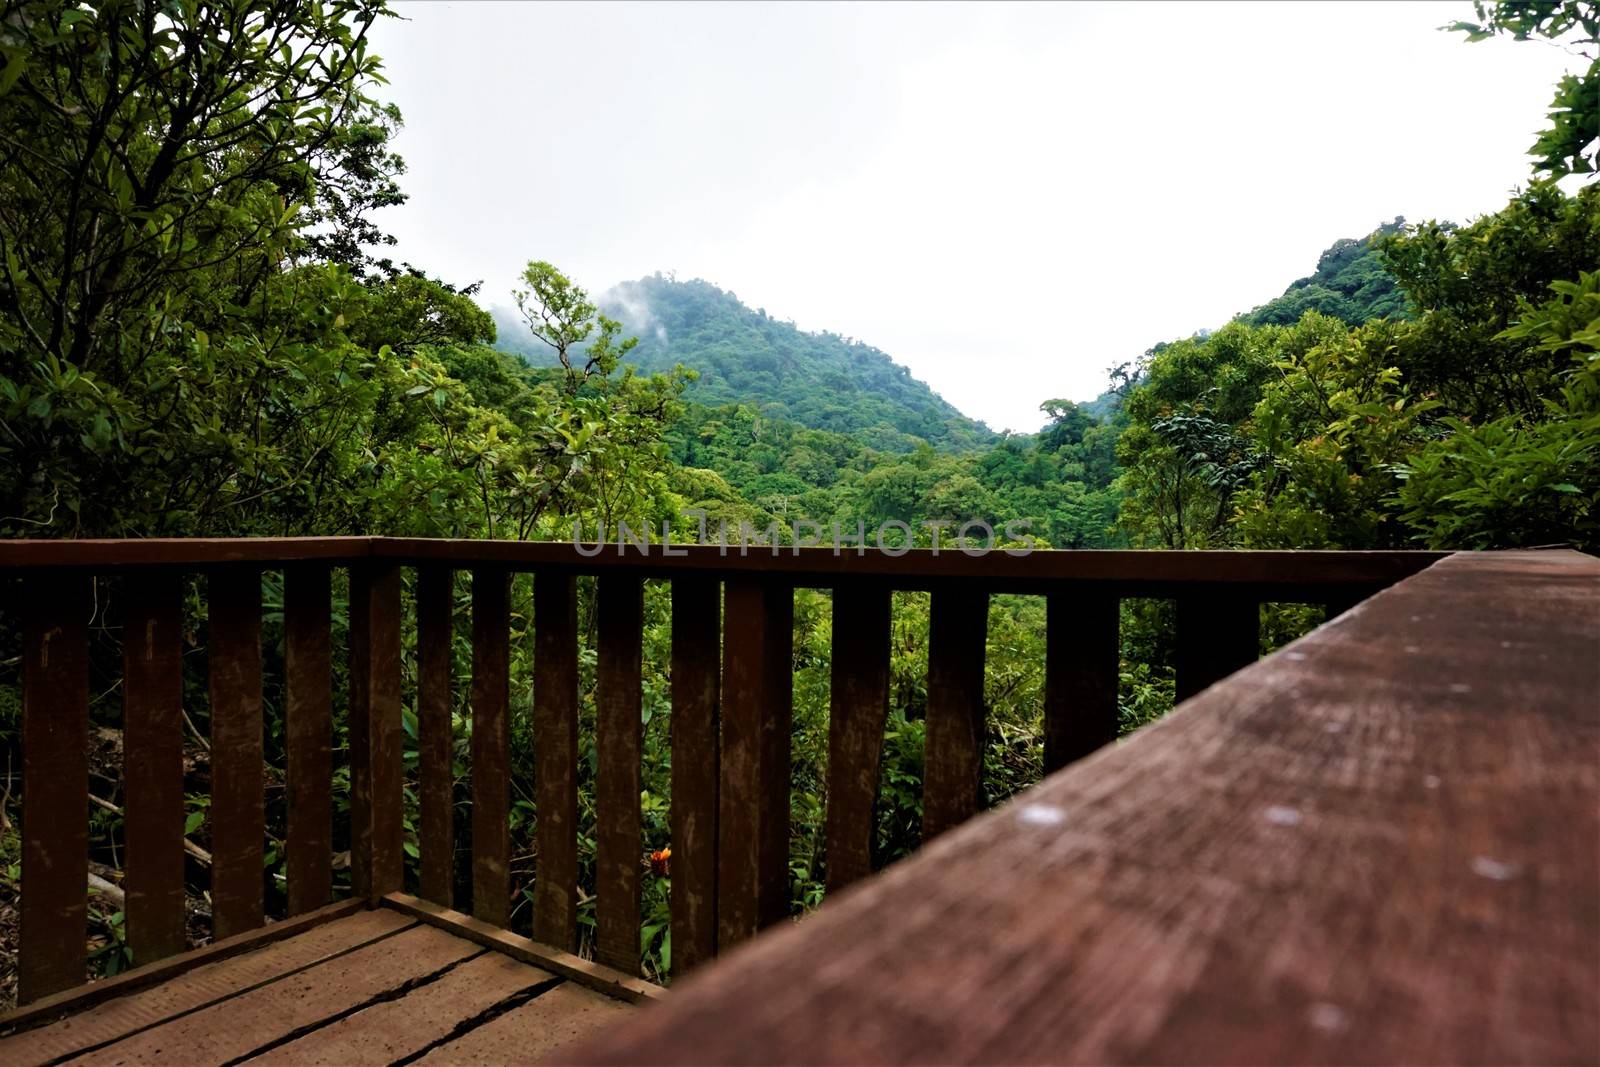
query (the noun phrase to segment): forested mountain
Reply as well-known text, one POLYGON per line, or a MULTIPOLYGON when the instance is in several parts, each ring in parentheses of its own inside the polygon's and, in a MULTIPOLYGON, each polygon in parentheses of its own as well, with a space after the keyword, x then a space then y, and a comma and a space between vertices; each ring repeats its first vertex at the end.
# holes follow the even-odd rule
POLYGON ((1362 239, 1340 239, 1320 255, 1315 273, 1293 282, 1282 295, 1239 317, 1249 325, 1290 325, 1299 321, 1307 311, 1316 311, 1355 326, 1370 319, 1403 317, 1407 312, 1406 300, 1383 261, 1380 249, 1385 238, 1403 232, 1406 220, 1399 216, 1362 239))
MULTIPOLYGON (((996 439, 987 426, 967 417, 878 348, 831 332, 810 333, 741 302, 737 296, 703 280, 681 281, 659 274, 620 284, 598 299, 601 312, 622 322, 624 336, 638 336, 639 343, 626 360, 647 372, 668 372, 678 363, 699 375, 686 389, 686 398, 706 405, 749 404, 768 416, 789 420, 803 427, 858 435, 864 444, 881 450, 910 451, 921 439, 944 449, 966 449, 996 439)), ((551 358, 549 348, 532 339, 516 313, 497 312, 502 347, 522 352, 537 364, 551 358)))

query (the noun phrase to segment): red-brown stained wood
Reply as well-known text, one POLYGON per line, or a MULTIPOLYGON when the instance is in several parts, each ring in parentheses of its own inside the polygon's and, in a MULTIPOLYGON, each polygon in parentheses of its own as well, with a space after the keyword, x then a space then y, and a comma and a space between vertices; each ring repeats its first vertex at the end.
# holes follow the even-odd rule
POLYGON ((417 641, 417 703, 419 770, 420 895, 445 906, 453 904, 453 785, 452 660, 453 614, 453 572, 447 568, 427 567, 417 570, 416 595, 417 641))
POLYGON ((403 871, 400 577, 398 566, 377 561, 350 568, 350 722, 349 733, 351 780, 352 878, 356 895, 374 905, 387 893, 402 889, 403 871))
POLYGON ((563 573, 544 572, 535 576, 534 599, 535 628, 534 701, 536 799, 538 811, 536 834, 538 854, 534 893, 533 938, 570 952, 576 950, 577 851, 578 667, 577 605, 575 578, 563 573))
POLYGON ((19 1002, 26 1003, 85 981, 86 949, 88 660, 87 630, 91 609, 90 577, 47 572, 29 577, 22 585, 20 606, 23 619, 22 834, 22 885, 17 969, 19 1002))
POLYGON ((641 760, 642 756, 641 683, 643 591, 642 580, 625 574, 606 574, 599 578, 597 593, 597 773, 595 789, 596 817, 596 961, 629 973, 638 973, 640 957, 641 875, 641 760))
POLYGON ((287 908, 290 917, 327 905, 332 892, 332 757, 331 572, 325 565, 309 563, 284 568, 286 789, 287 803, 286 852, 287 908))
POLYGON ((538 1063, 551 1053, 591 1035, 628 1024, 631 1013, 629 1006, 569 982, 561 985, 500 1016, 490 1020, 416 1061, 419 1067, 460 1067, 480 1064, 495 1067, 509 1063, 538 1063))
POLYGON ((828 787, 826 821, 827 891, 835 892, 873 872, 872 842, 876 834, 875 808, 889 695, 890 591, 884 586, 851 583, 838 586, 833 595, 828 787))
POLYGON ((1120 659, 1120 604, 1114 595, 1082 588, 1047 594, 1047 639, 1044 708, 1044 769, 1047 775, 1115 740, 1119 729, 1118 695, 1120 659))
POLYGON ((1256 660, 1259 654, 1259 600, 1213 587, 1199 589, 1178 598, 1175 661, 1176 700, 1182 701, 1256 660))
POLYGON ((263 873, 265 824, 264 805, 262 687, 260 642, 261 574, 253 565, 214 570, 207 578, 210 721, 212 866, 212 913, 214 937, 222 938, 253 929, 263 923, 264 890, 263 873))
POLYGON ((148 571, 129 575, 125 582, 123 718, 123 745, 126 924, 128 943, 136 966, 149 963, 185 950, 184 811, 182 732, 182 576, 180 572, 148 571))
POLYGON ((717 924, 717 868, 720 747, 720 665, 719 584, 704 577, 679 577, 672 581, 671 695, 672 707, 670 720, 672 761, 671 806, 671 928, 674 975, 681 976, 715 955, 717 924))
POLYGON ((410 919, 393 910, 366 911, 361 901, 346 900, 313 912, 266 926, 66 991, 0 1017, 0 1032, 19 1027, 0 1039, 0 1062, 10 1067, 38 1067, 141 1030, 413 925, 410 919))
POLYGON ((89 1054, 87 1061, 106 1064, 219 1064, 246 1059, 300 1030, 321 1025, 376 999, 414 984, 423 984, 481 951, 474 945, 427 926, 417 926, 332 959, 139 1032, 89 1054))
POLYGON ((1600 704, 1600 561, 1572 551, 1454 555, 1198 696, 1160 722, 1057 773, 1005 806, 959 827, 800 924, 775 931, 619 1029, 561 1055, 567 1063, 769 1063, 1585 1063, 1600 1049, 1600 704))
POLYGON ((922 834, 925 842, 972 817, 982 808, 982 778, 985 735, 984 678, 988 608, 988 594, 964 589, 936 589, 930 603, 927 707, 926 711, 922 834))
POLYGON ((472 572, 472 630, 473 648, 471 761, 473 914, 483 921, 504 927, 509 920, 509 647, 509 573, 496 568, 480 568, 472 572))
POLYGON ((782 584, 738 580, 725 583, 724 639, 719 799, 718 950, 720 954, 785 916, 788 909, 788 862, 793 603, 792 589, 782 584))

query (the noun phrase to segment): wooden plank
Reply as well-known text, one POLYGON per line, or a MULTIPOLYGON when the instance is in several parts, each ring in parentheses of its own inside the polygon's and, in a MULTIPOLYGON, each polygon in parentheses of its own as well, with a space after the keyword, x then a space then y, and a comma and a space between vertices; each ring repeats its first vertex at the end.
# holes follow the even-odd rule
POLYGON ((128 943, 136 965, 149 963, 185 950, 184 826, 185 822, 182 722, 182 573, 174 571, 147 571, 129 575, 125 582, 123 718, 123 745, 126 924, 128 943))
POLYGON ((596 961, 629 973, 637 973, 640 965, 642 774, 641 664, 642 658, 643 588, 641 579, 625 574, 606 574, 599 579, 597 594, 597 772, 595 790, 596 816, 596 961))
POLYGON ((983 592, 964 589, 940 589, 933 592, 930 605, 928 668, 928 697, 926 710, 922 832, 924 843, 975 815, 983 806, 982 779, 985 735, 984 674, 989 597, 983 592))
POLYGON ((226 999, 241 992, 411 926, 412 920, 391 910, 364 912, 364 901, 348 900, 147 965, 41 1000, 0 1019, 0 1031, 11 1034, 0 1041, 0 1061, 16 1067, 41 1064, 103 1045, 186 1012, 226 999))
POLYGON ((826 891, 833 893, 872 873, 876 817, 875 813, 885 726, 888 714, 891 604, 889 588, 875 584, 847 583, 833 593, 828 789, 826 817, 826 891))
POLYGON ((260 642, 261 574, 253 566, 242 566, 213 571, 207 578, 210 721, 212 866, 212 922, 214 937, 228 937, 260 926, 264 918, 264 811, 262 685, 260 642))
POLYGON ((416 590, 417 644, 417 714, 419 737, 419 829, 421 860, 420 895, 446 906, 453 904, 454 851, 454 744, 452 710, 453 572, 446 568, 432 567, 418 569, 416 590))
POLYGON ((509 609, 510 575, 501 569, 483 568, 472 573, 472 619, 473 653, 471 758, 473 911, 478 918, 502 927, 509 922, 509 646, 509 609))
POLYGON ((570 983, 556 987, 513 1010, 491 1020, 416 1061, 420 1065, 446 1065, 532 1063, 592 1035, 627 1024, 632 1010, 626 1005, 570 983))
POLYGON ((17 973, 19 1001, 24 1004, 77 985, 86 979, 87 778, 88 678, 87 630, 91 609, 90 577, 47 572, 29 576, 22 586, 23 644, 22 804, 22 885, 17 973))
POLYGON ((1047 775, 1115 740, 1119 729, 1118 693, 1120 664, 1120 604, 1116 596, 1085 589, 1047 595, 1047 641, 1044 710, 1044 770, 1047 775))
POLYGON ((418 926, 126 1037, 92 1054, 94 1061, 121 1064, 217 1064, 252 1058, 301 1033, 391 996, 411 983, 421 983, 475 955, 478 947, 427 926, 418 926))
POLYGON ((101 570, 126 566, 195 567, 240 563, 275 564, 304 560, 347 561, 370 556, 372 537, 350 537, 307 537, 175 538, 10 540, 0 541, 0 568, 80 567, 101 570))
POLYGON ((566 951, 576 950, 577 851, 578 668, 577 604, 575 579, 564 573, 539 573, 535 579, 534 602, 535 624, 534 704, 536 797, 538 810, 536 841, 538 854, 532 930, 536 939, 566 951))
POLYGON ((1455 555, 1201 694, 1157 724, 1058 773, 1006 806, 960 827, 802 923, 773 933, 674 992, 669 1001, 560 1058, 585 1063, 867 1062, 1571 1063, 1592 1061, 1600 1044, 1600 856, 1600 659, 1600 560, 1569 551, 1455 555))
POLYGON ((1041 550, 1018 556, 999 551, 971 556, 947 550, 911 549, 896 557, 869 550, 861 554, 824 547, 740 550, 712 545, 675 546, 670 557, 659 551, 642 557, 636 548, 623 552, 614 544, 580 550, 572 543, 431 539, 375 538, 371 550, 376 557, 414 563, 496 564, 519 570, 567 570, 573 573, 596 573, 619 567, 649 578, 697 574, 725 578, 780 579, 796 585, 832 588, 842 579, 881 578, 896 588, 930 588, 937 584, 972 581, 986 589, 1037 593, 1042 585, 1085 582, 1114 584, 1121 596, 1169 596, 1196 584, 1220 584, 1250 588, 1275 587, 1280 594, 1266 599, 1293 600, 1283 590, 1309 591, 1308 600, 1320 600, 1329 589, 1360 581, 1385 586, 1421 570, 1447 553, 1415 551, 1041 550))
POLYGON ((720 747, 720 590, 716 581, 697 577, 681 577, 672 582, 671 694, 672 706, 670 723, 672 760, 671 805, 671 928, 674 976, 682 976, 716 954, 717 906, 716 902, 720 747))
POLYGON ((254 1067, 355 1067, 362 1064, 382 1067, 429 1051, 433 1046, 444 1044, 460 1026, 465 1033, 482 1015, 561 983, 562 979, 498 953, 491 952, 462 963, 436 981, 418 986, 397 999, 378 1003, 276 1047, 248 1061, 254 1067))
POLYGON ((1176 698, 1180 703, 1225 677, 1257 660, 1259 653, 1259 600, 1208 587, 1178 598, 1175 661, 1176 698))
POLYGON ((788 862, 793 603, 792 591, 787 585, 740 580, 725 583, 721 758, 719 791, 718 952, 722 953, 788 914, 788 862))
POLYGON ((385 905, 420 921, 447 931, 455 936, 494 950, 609 996, 633 1003, 641 1003, 666 998, 667 992, 663 987, 548 945, 408 894, 394 893, 385 898, 385 905))
POLYGON ((331 571, 320 564, 298 564, 285 569, 284 606, 285 629, 286 841, 287 911, 292 916, 315 910, 329 902, 332 890, 332 756, 331 571))
POLYGON ((352 876, 355 894, 373 905, 403 884, 402 762, 400 596, 400 574, 396 565, 374 562, 350 568, 350 718, 349 737, 351 776, 352 876))

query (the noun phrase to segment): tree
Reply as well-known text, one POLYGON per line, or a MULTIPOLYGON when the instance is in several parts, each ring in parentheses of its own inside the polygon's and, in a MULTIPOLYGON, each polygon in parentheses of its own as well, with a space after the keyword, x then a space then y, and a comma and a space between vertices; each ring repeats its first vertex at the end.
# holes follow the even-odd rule
POLYGON ((1600 6, 1590 0, 1474 0, 1477 22, 1457 20, 1444 29, 1466 33, 1471 43, 1506 33, 1519 42, 1538 37, 1554 43, 1563 43, 1571 52, 1590 61, 1582 75, 1567 74, 1558 82, 1549 110, 1550 124, 1529 149, 1535 171, 1557 179, 1570 174, 1593 174, 1600 163, 1600 72, 1600 6))

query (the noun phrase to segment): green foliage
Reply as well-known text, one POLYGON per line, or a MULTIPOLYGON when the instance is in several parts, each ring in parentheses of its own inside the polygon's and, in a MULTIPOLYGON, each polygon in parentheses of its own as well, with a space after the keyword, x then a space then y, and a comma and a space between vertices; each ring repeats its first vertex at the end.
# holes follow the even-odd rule
MULTIPOLYGON (((991 431, 967 418, 877 348, 831 333, 807 333, 742 304, 736 296, 702 280, 681 282, 660 274, 617 286, 599 300, 603 309, 641 339, 630 359, 643 369, 665 373, 681 362, 699 374, 685 395, 705 405, 749 404, 764 414, 814 429, 879 436, 867 443, 884 450, 907 450, 917 437, 944 448, 970 447, 993 439, 991 431)), ((542 346, 517 342, 520 334, 506 330, 508 341, 536 360, 547 358, 542 346)))
POLYGON ((1382 259, 1380 251, 1385 238, 1403 230, 1404 218, 1397 218, 1361 240, 1342 239, 1323 252, 1314 273, 1293 283, 1281 296, 1240 317, 1240 321, 1253 325, 1294 325, 1310 310, 1355 325, 1377 318, 1404 317, 1407 311, 1403 294, 1382 259))
POLYGON ((1595 47, 1600 40, 1600 7, 1590 0, 1474 0, 1477 22, 1456 21, 1444 28, 1468 34, 1467 39, 1474 42, 1505 34, 1520 42, 1537 37, 1566 44, 1573 52, 1591 61, 1584 73, 1577 75, 1569 74, 1560 79, 1550 105, 1550 125, 1529 149, 1535 171, 1557 179, 1569 174, 1594 174, 1600 159, 1600 69, 1600 57, 1595 47))

